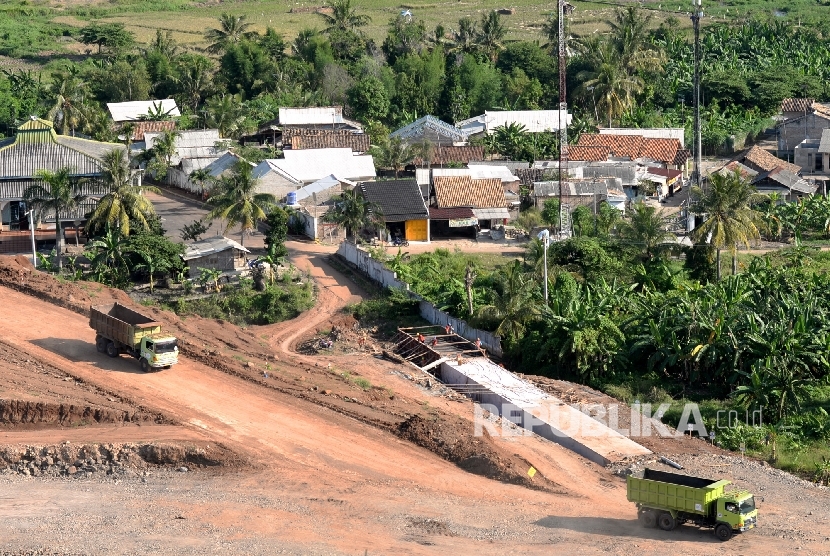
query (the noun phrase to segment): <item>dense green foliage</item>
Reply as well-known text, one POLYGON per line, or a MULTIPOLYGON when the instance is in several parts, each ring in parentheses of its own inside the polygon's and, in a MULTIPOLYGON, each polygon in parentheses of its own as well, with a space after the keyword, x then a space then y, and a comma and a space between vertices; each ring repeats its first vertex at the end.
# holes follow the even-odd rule
MULTIPOLYGON (((112 131, 104 124, 106 102, 174 97, 185 110, 185 125, 218 127, 224 137, 235 138, 276 117, 279 106, 344 105, 347 115, 375 128, 394 129, 428 113, 453 122, 496 109, 554 109, 558 102, 558 68, 551 46, 558 39, 552 20, 544 27, 548 45, 535 39, 506 41, 506 22, 495 12, 483 12, 479 19, 462 18, 455 29, 430 29, 415 17, 392 17, 385 40, 374 42, 363 31, 370 22, 359 6, 346 0, 334 0, 329 13, 319 15, 324 30, 304 29, 295 38, 274 27, 258 33, 244 15, 225 13, 204 33, 210 57, 179 46, 170 32, 159 32, 149 44, 135 46, 131 35, 116 23, 94 21, 80 30, 48 23, 48 9, 9 10, 0 24, 0 52, 15 56, 33 56, 60 48, 57 37, 87 42, 93 48, 84 61, 54 60, 43 76, 13 70, 0 78, 0 130, 8 130, 32 112, 44 116, 61 101, 67 110, 55 116, 72 131, 112 141, 112 131)), ((573 140, 598 125, 675 126, 691 128, 692 50, 689 38, 671 18, 657 26, 647 12, 625 7, 611 15, 608 34, 571 35, 568 68, 569 103, 575 114, 569 137, 573 140)), ((829 99, 827 26, 798 26, 786 21, 749 20, 705 26, 703 34, 703 143, 708 151, 738 147, 772 123, 768 118, 787 96, 811 96, 821 100, 829 99)), ((484 140, 485 149, 516 159, 551 158, 558 154, 558 138, 552 133, 529 134, 518 126, 509 126, 484 140)), ((153 7, 151 2, 118 4, 70 10, 81 17, 153 7)), ((163 9, 178 9, 183 3, 168 2, 163 9)))

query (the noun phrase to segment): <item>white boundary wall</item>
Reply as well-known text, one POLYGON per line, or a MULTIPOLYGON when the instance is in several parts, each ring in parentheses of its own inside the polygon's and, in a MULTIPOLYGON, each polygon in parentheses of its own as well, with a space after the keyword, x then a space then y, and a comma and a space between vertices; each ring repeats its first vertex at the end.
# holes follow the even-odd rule
POLYGON ((396 273, 386 267, 383 263, 372 258, 370 253, 349 242, 345 241, 340 244, 337 253, 374 281, 387 288, 400 288, 410 292, 411 297, 420 301, 420 315, 430 323, 443 326, 451 324, 457 334, 471 341, 480 338, 482 345, 491 353, 499 357, 503 356, 500 337, 488 332, 471 327, 464 320, 453 317, 447 313, 440 310, 433 304, 415 293, 411 292, 408 284, 399 280, 396 273))

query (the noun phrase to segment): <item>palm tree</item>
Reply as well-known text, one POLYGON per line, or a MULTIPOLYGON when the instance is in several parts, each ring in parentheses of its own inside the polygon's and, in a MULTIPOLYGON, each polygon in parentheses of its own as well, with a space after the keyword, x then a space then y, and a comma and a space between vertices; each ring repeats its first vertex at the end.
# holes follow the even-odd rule
POLYGON ((576 79, 581 82, 575 93, 586 98, 593 98, 598 110, 602 110, 607 115, 610 128, 612 119, 617 118, 633 106, 635 95, 643 90, 644 84, 642 78, 635 74, 629 73, 621 56, 612 43, 595 36, 586 41, 582 41, 581 47, 586 61, 590 68, 579 72, 576 79))
POLYGON ((725 247, 729 249, 733 257, 733 273, 737 273, 737 245, 742 244, 748 247, 751 240, 758 238, 760 234, 758 228, 761 216, 750 206, 761 198, 754 187, 737 171, 727 173, 716 172, 709 176, 709 184, 705 191, 697 187, 692 188, 692 198, 696 200, 696 212, 707 214, 707 219, 692 232, 693 239, 698 242, 706 242, 718 249, 718 263, 717 273, 720 280, 720 250, 725 247))
POLYGON ((132 251, 139 256, 142 262, 134 267, 137 270, 143 270, 148 273, 149 281, 149 289, 152 294, 154 290, 155 276, 158 272, 164 273, 170 270, 170 263, 166 257, 158 256, 154 253, 140 250, 132 251))
POLYGON ((115 149, 104 155, 101 163, 102 171, 102 181, 108 191, 100 200, 89 218, 87 225, 89 230, 94 234, 107 228, 117 228, 124 237, 129 235, 132 221, 139 223, 145 229, 149 229, 148 219, 155 213, 152 203, 142 194, 146 191, 160 193, 158 188, 150 186, 136 186, 133 182, 133 176, 126 150, 120 149, 115 149))
POLYGON ((128 272, 128 265, 126 257, 127 247, 127 241, 118 228, 112 228, 107 225, 106 233, 92 241, 88 246, 92 251, 86 255, 91 260, 91 269, 98 282, 116 285, 124 281, 128 272))
POLYGON ((205 124, 209 127, 218 129, 221 137, 226 138, 237 138, 245 132, 249 126, 244 110, 241 99, 236 95, 223 94, 223 95, 212 98, 207 102, 205 116, 205 124))
POLYGON ((211 44, 207 47, 207 51, 214 54, 220 53, 223 50, 230 44, 238 43, 244 39, 254 36, 256 33, 249 30, 251 23, 246 22, 246 15, 235 16, 228 13, 222 13, 219 19, 220 29, 210 29, 205 32, 205 37, 211 44))
POLYGON ((504 39, 507 33, 506 26, 501 22, 501 18, 498 12, 494 10, 488 13, 482 14, 481 23, 481 30, 477 37, 478 46, 487 54, 491 62, 495 64, 498 57, 499 52, 504 49, 504 39))
POLYGON ((80 127, 85 120, 84 102, 86 91, 86 85, 81 79, 76 67, 72 66, 71 70, 52 73, 52 83, 49 89, 49 93, 56 100, 46 116, 60 127, 60 133, 64 135, 74 134, 76 128, 80 127))
POLYGON ((400 170, 413 161, 418 155, 417 149, 411 146, 404 144, 400 138, 396 137, 392 137, 373 149, 375 159, 380 167, 392 169, 395 173, 395 178, 398 178, 400 170))
POLYGON ((654 206, 647 205, 643 202, 637 202, 632 205, 628 219, 621 224, 620 231, 621 237, 644 251, 645 260, 651 261, 659 247, 674 237, 667 229, 668 219, 661 210, 654 206))
POLYGON ((56 171, 41 170, 36 172, 36 176, 47 185, 35 184, 26 188, 23 194, 25 200, 40 211, 48 210, 54 212, 56 225, 56 252, 58 267, 62 271, 63 236, 60 222, 62 213, 73 213, 87 197, 82 192, 83 181, 71 178, 71 168, 63 167, 56 171))
POLYGON ((200 186, 201 191, 200 192, 203 196, 207 193, 207 189, 204 184, 212 183, 213 177, 209 170, 204 168, 200 168, 192 171, 189 176, 190 181, 195 183, 200 186))
POLYGON ((176 61, 176 72, 173 78, 181 93, 186 104, 196 113, 201 101, 213 87, 212 72, 212 63, 210 59, 204 56, 193 54, 182 54, 176 61))
POLYGON ((458 31, 453 33, 454 43, 451 50, 457 53, 472 53, 476 47, 476 41, 479 34, 476 23, 469 17, 463 17, 458 22, 459 26, 458 31))
POLYGON ((653 17, 652 13, 645 15, 635 6, 629 6, 624 9, 616 9, 613 20, 607 22, 611 29, 610 41, 619 55, 622 64, 631 75, 638 71, 659 69, 662 61, 662 56, 657 50, 653 49, 649 43, 649 30, 653 17))
POLYGON ((213 208, 206 217, 211 220, 218 219, 224 220, 226 224, 225 233, 234 226, 239 225, 241 229, 241 244, 244 245, 244 237, 246 233, 254 230, 258 221, 264 219, 268 211, 276 202, 276 198, 270 193, 256 193, 258 180, 253 177, 251 164, 241 160, 236 163, 231 173, 218 179, 207 202, 213 208))
POLYGON ((523 124, 512 122, 496 128, 494 133, 497 152, 509 159, 514 160, 522 158, 522 154, 527 142, 527 129, 523 124))
POLYGON ((517 260, 507 266, 499 273, 498 286, 492 293, 492 304, 479 308, 479 313, 482 317, 496 319, 500 321, 495 333, 511 342, 523 337, 527 323, 540 316, 539 289, 537 282, 523 272, 521 261, 517 260))
POLYGON ((374 228, 382 226, 382 213, 379 206, 366 200, 356 188, 345 192, 334 198, 334 206, 323 217, 324 221, 337 224, 345 228, 347 233, 351 232, 356 245, 359 231, 370 226, 374 228))
POLYGON ((336 30, 353 32, 367 25, 371 20, 370 16, 363 14, 357 14, 357 7, 352 7, 351 0, 328 0, 323 7, 331 10, 331 14, 328 13, 318 12, 318 16, 322 17, 328 27, 323 32, 330 33, 336 30))
POLYGON ((148 168, 153 169, 157 178, 166 179, 174 156, 176 155, 176 141, 182 134, 177 130, 165 130, 156 139, 151 150, 153 158, 148 168))

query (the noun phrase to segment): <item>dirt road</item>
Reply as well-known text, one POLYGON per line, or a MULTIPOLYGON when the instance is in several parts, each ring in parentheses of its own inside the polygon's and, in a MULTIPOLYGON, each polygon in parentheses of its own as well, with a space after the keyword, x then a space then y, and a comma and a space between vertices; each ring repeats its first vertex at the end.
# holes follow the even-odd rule
MULTIPOLYGON (((19 351, 180 423, 180 427, 149 425, 122 427, 124 434, 140 435, 142 440, 179 438, 220 442, 250 459, 252 468, 224 473, 181 474, 162 472, 131 480, 91 479, 46 480, 0 475, 0 537, 3 550, 45 549, 76 554, 442 554, 449 552, 487 554, 663 554, 690 554, 724 549, 709 532, 686 527, 670 533, 640 528, 633 508, 626 500, 623 480, 547 441, 535 438, 498 441, 526 458, 561 487, 554 492, 533 490, 476 476, 389 433, 320 406, 185 359, 169 371, 142 375, 134 359, 110 359, 94 350, 94 334, 83 316, 0 286, 0 308, 16 307, 0 318, 0 337, 19 351)), ((727 547, 730 552, 761 554, 790 553, 797 545, 806 554, 828 553, 830 499, 827 492, 789 486, 765 494, 778 517, 768 519, 775 524, 736 538, 727 547), (804 521, 808 507, 816 516, 804 521)), ((294 259, 302 266, 305 262, 321 286, 319 306, 291 323, 256 330, 278 348, 288 351, 303 333, 331 317, 332 310, 360 298, 360 290, 328 266, 321 254, 312 251, 294 259)), ((427 396, 383 367, 352 358, 378 385, 391 388, 416 404, 427 396)), ((83 442, 94 429, 79 431, 15 431, 4 435, 12 441, 35 444, 42 438, 83 442)), ((748 487, 757 492, 763 476, 735 467, 748 487)), ((102 437, 116 440, 120 429, 104 426, 102 437)), ((468 405, 455 405, 459 414, 470 410, 468 405)), ((458 404, 429 397, 429 403, 458 404)))

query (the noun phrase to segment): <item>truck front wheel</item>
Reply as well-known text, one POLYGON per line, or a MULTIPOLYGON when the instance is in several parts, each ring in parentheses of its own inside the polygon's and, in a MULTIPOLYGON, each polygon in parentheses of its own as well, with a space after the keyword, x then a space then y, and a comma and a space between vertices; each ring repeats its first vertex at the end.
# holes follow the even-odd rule
POLYGON ((115 343, 111 341, 107 343, 106 350, 107 355, 114 358, 119 356, 119 351, 115 343))
POLYGON ((667 531, 671 531, 676 527, 677 523, 674 517, 668 512, 663 512, 658 517, 658 525, 660 529, 667 531))
POLYGON ((656 524, 656 516, 654 512, 650 511, 642 511, 639 516, 640 523, 646 528, 654 528, 656 524))
POLYGON ((719 540, 724 542, 729 540, 732 535, 732 531, 731 527, 725 524, 718 524, 714 531, 715 535, 719 540))
POLYGON ((150 367, 149 363, 146 358, 141 358, 140 363, 140 365, 142 372, 146 372, 144 373, 150 372, 150 367))

